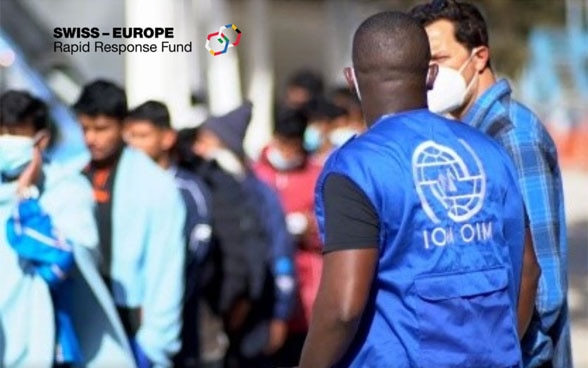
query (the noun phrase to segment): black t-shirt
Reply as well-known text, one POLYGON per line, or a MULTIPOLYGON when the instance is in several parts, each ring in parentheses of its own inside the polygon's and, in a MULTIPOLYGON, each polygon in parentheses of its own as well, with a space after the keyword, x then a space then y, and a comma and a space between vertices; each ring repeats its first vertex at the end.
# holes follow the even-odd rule
POLYGON ((84 173, 88 178, 92 185, 96 204, 95 211, 98 234, 99 238, 100 252, 102 257, 102 261, 99 265, 99 271, 110 287, 110 275, 112 260, 112 211, 113 205, 112 200, 116 170, 116 166, 104 168, 87 167, 84 173))
POLYGON ((326 236, 323 253, 340 250, 358 249, 377 248, 379 243, 379 220, 378 215, 373 205, 361 188, 344 175, 336 174, 330 174, 326 179, 323 191, 323 196, 325 212, 325 232, 326 236))

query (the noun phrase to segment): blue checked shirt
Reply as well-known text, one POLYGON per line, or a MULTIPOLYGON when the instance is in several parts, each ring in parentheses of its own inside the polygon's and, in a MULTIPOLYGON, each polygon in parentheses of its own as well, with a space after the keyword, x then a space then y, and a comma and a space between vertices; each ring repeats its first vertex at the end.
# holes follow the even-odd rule
POLYGON ((467 113, 463 121, 491 136, 504 146, 516 165, 519 183, 524 200, 537 258, 542 270, 538 288, 534 315, 528 330, 522 342, 523 356, 526 367, 538 367, 550 361, 554 367, 568 368, 572 366, 567 299, 568 282, 567 277, 567 244, 562 183, 555 145, 539 119, 528 109, 511 98, 511 89, 507 80, 500 80, 485 92, 474 104, 467 113))

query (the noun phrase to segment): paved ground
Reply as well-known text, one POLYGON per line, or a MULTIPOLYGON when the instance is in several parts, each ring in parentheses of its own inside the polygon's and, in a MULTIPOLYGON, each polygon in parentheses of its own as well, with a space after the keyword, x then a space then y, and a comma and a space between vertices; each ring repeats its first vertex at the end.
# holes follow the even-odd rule
POLYGON ((569 243, 569 273, 570 279, 569 300, 572 323, 572 345, 575 368, 588 368, 588 172, 570 171, 565 171, 563 175, 569 243))

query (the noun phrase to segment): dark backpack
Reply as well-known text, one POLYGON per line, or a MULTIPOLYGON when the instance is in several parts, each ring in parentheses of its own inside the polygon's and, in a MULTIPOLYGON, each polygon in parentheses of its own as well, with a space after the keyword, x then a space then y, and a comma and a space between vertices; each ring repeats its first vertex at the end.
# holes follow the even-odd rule
POLYGON ((213 231, 210 254, 203 266, 203 288, 205 297, 213 310, 221 315, 227 313, 237 299, 244 298, 249 301, 255 301, 261 297, 266 277, 267 261, 267 238, 260 217, 258 208, 259 204, 256 194, 241 182, 223 171, 215 163, 208 163, 200 170, 200 174, 204 179, 211 190, 212 204, 212 225, 213 231))

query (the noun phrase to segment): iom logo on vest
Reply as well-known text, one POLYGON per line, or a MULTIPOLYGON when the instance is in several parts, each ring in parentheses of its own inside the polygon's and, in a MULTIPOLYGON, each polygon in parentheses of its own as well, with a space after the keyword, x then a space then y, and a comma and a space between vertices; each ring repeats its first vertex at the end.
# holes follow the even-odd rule
POLYGON ((469 220, 478 213, 484 204, 486 189, 486 173, 479 158, 465 141, 459 140, 460 144, 465 148, 462 152, 470 157, 462 157, 452 148, 438 144, 432 141, 426 141, 417 146, 412 156, 412 164, 413 178, 422 207, 425 213, 434 224, 449 223, 451 225, 435 227, 431 230, 422 231, 426 249, 436 246, 440 247, 453 244, 457 239, 467 243, 483 241, 488 241, 492 236, 492 222, 470 222, 469 220), (452 221, 442 221, 448 219, 452 221))

